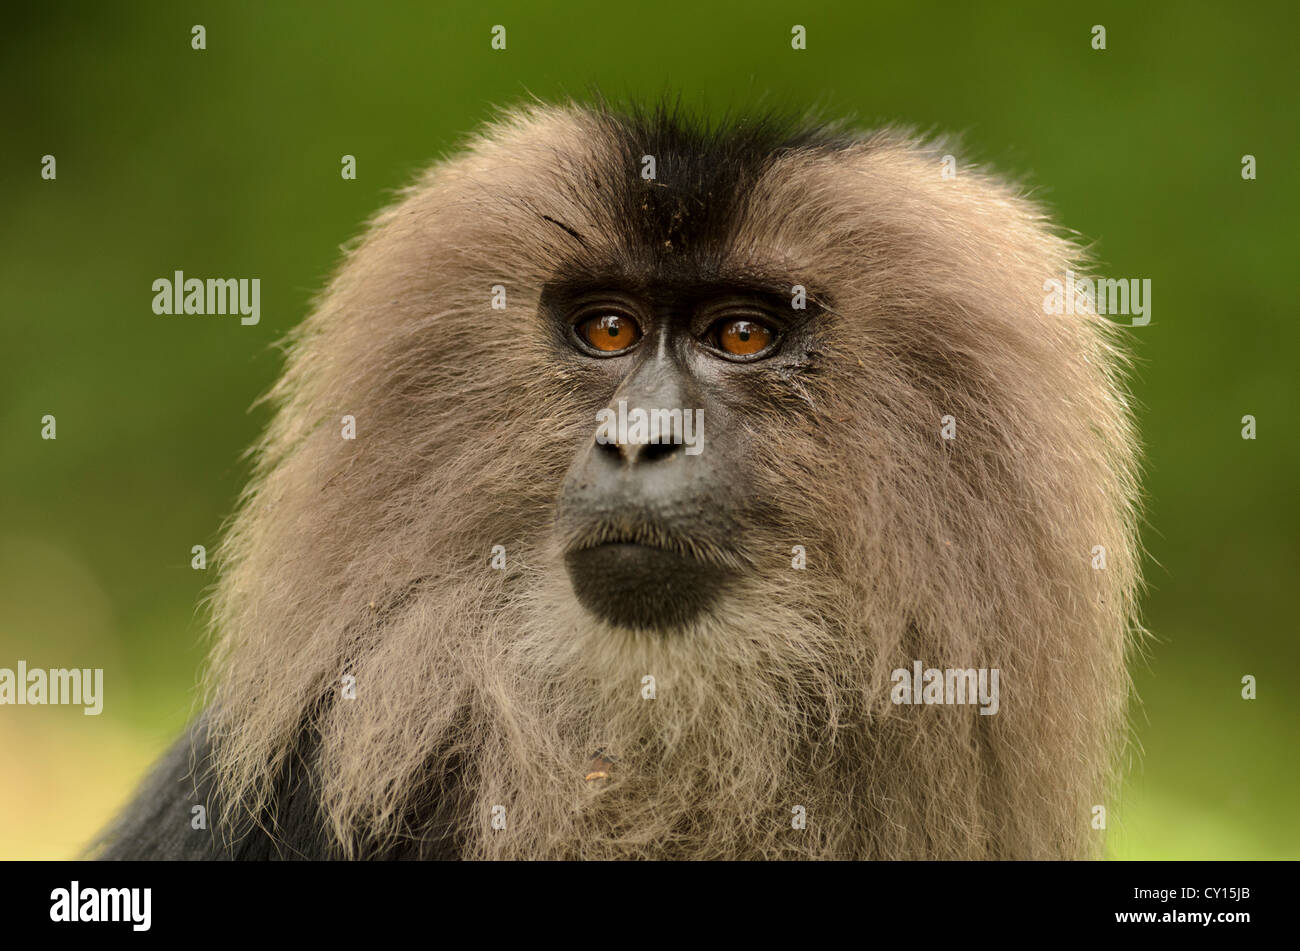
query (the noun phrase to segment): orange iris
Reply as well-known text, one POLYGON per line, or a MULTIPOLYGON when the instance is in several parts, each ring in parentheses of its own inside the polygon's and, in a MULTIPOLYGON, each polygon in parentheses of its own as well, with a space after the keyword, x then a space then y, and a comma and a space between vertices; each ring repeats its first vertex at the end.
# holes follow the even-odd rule
POLYGON ((640 331, 636 324, 629 318, 614 313, 585 320, 576 328, 582 339, 595 349, 604 352, 617 352, 626 349, 640 339, 640 331))
POLYGON ((773 339, 773 332, 763 324, 743 319, 732 319, 720 323, 716 332, 717 346, 724 351, 736 355, 751 355, 760 352, 770 345, 773 339))

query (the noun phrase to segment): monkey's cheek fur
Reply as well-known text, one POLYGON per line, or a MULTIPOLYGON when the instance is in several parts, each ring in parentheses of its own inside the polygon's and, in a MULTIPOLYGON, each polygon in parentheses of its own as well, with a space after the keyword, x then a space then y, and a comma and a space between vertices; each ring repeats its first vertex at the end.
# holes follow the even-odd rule
POLYGON ((606 622, 633 630, 662 632, 683 626, 709 607, 726 582, 727 570, 668 550, 640 544, 611 543, 569 552, 564 559, 575 595, 584 608, 606 622))

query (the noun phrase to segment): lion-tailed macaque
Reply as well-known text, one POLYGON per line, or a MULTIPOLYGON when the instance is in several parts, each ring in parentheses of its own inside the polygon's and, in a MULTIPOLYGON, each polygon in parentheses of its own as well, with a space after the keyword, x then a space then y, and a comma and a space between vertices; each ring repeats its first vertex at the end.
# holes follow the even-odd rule
POLYGON ((204 711, 98 847, 107 858, 1052 858, 1099 857, 1125 732, 1138 574, 1136 445, 1117 330, 1086 307, 1052 312, 1044 288, 1085 266, 1079 252, 1017 188, 912 136, 758 117, 714 126, 673 110, 566 105, 513 111, 422 177, 372 223, 293 338, 251 484, 222 547, 204 711))

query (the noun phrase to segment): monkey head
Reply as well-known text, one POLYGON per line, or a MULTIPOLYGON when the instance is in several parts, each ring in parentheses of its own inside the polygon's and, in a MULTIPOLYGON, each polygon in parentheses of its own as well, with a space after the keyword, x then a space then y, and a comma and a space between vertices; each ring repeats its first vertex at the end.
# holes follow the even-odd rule
POLYGON ((218 639, 208 680, 214 769, 225 798, 257 813, 277 803, 284 770, 305 761, 327 837, 344 854, 453 837, 459 854, 553 856, 1061 857, 1096 853, 1086 807, 1104 799, 1121 735, 1137 573, 1135 444, 1115 329, 1094 314, 1045 314, 1043 283, 1079 266, 1080 252, 1017 187, 971 165, 946 176, 945 146, 890 129, 871 133, 764 117, 710 126, 673 113, 566 105, 513 111, 421 178, 371 224, 293 339, 251 486, 222 550, 212 618, 218 639), (1001 669, 1005 695, 997 716, 892 704, 889 672, 915 663, 1001 669), (590 784, 592 750, 617 760, 590 784), (818 821, 791 835, 791 803, 818 821), (512 817, 508 836, 486 818, 496 805, 512 817), (1094 545, 1108 551, 1105 572, 1088 564, 1094 545), (337 696, 342 675, 355 682, 355 700, 337 696))

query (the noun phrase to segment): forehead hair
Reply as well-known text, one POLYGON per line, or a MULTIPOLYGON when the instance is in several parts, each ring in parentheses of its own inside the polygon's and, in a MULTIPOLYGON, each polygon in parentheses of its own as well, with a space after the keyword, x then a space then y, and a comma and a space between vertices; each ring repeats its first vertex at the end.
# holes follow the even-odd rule
POLYGON ((772 292, 788 290, 789 266, 763 248, 735 248, 761 181, 784 160, 824 156, 865 146, 861 139, 833 125, 774 111, 710 121, 669 103, 618 111, 602 104, 565 117, 582 125, 581 131, 552 127, 558 138, 581 137, 584 161, 552 170, 549 207, 533 209, 538 222, 570 252, 558 259, 554 276, 563 283, 647 284, 687 287, 712 283, 729 283, 772 292), (573 212, 567 215, 555 209, 566 205, 573 212))
POLYGON ((670 280, 682 269, 725 266, 725 252, 758 181, 778 161, 795 153, 822 154, 847 149, 854 140, 832 128, 773 113, 733 121, 724 119, 713 123, 683 114, 680 110, 664 106, 622 114, 596 112, 606 137, 607 159, 624 170, 610 198, 622 223, 621 233, 627 253, 670 280), (654 178, 644 178, 642 171, 653 159, 654 178))

